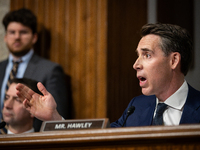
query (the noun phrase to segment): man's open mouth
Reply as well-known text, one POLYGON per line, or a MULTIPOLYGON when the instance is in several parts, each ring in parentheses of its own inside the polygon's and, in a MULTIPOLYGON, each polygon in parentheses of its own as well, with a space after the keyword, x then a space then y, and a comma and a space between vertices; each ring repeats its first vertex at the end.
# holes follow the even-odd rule
POLYGON ((146 81, 146 78, 145 78, 141 76, 138 77, 138 78, 141 82, 146 81))

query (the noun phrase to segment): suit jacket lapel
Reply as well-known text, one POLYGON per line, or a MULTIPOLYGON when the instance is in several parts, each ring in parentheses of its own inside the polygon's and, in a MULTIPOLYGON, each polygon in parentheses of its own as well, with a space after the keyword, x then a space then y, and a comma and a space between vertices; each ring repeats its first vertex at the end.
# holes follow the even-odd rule
POLYGON ((1 66, 0 67, 1 67, 0 80, 0 85, 2 85, 2 81, 3 81, 6 69, 6 67, 8 63, 8 58, 6 61, 2 62, 1 61, 1 66))
POLYGON ((180 124, 188 124, 195 123, 199 123, 200 117, 198 113, 194 108, 190 107, 187 105, 185 105, 184 108, 182 116, 180 122, 180 124))
POLYGON ((155 108, 156 102, 156 100, 154 100, 154 102, 149 105, 143 112, 142 111, 140 116, 139 114, 140 121, 139 122, 139 126, 146 125, 147 125, 147 126, 152 124, 152 121, 155 108))
POLYGON ((24 74, 24 77, 27 77, 28 75, 28 77, 33 75, 34 73, 35 68, 37 63, 37 57, 34 53, 33 55, 29 62, 27 66, 27 68, 24 74))
POLYGON ((0 75, 0 86, 1 84, 0 89, 0 96, 1 98, 1 94, 2 82, 3 82, 6 69, 6 67, 8 63, 8 59, 2 62, 1 63, 1 67, 0 65, 1 70, 0 75))
POLYGON ((200 92, 196 90, 189 85, 188 85, 189 87, 188 96, 186 100, 186 102, 184 106, 183 112, 180 122, 180 124, 184 124, 188 123, 186 124, 195 123, 200 123, 199 120, 200 122, 200 114, 199 116, 200 110, 200 92))
POLYGON ((135 111, 133 114, 133 116, 132 120, 134 120, 133 122, 134 126, 146 126, 151 125, 152 120, 155 108, 156 102, 156 97, 154 96, 140 96, 142 97, 138 97, 137 100, 132 104, 136 106, 135 111))

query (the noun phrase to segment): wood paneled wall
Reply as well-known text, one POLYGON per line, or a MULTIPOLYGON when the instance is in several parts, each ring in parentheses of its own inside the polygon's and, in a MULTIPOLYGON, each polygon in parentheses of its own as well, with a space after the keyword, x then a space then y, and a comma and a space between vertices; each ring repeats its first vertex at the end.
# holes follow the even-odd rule
POLYGON ((192 0, 183 0, 179 1, 169 0, 161 0, 163 1, 158 1, 157 6, 157 12, 159 12, 157 18, 158 22, 165 23, 175 24, 185 28, 189 31, 192 36, 193 36, 194 30, 193 32, 194 24, 194 1, 192 0))
POLYGON ((134 72, 132 66, 136 58, 135 49, 140 38, 139 31, 142 25, 146 23, 147 4, 146 0, 72 0, 11 0, 11 10, 19 9, 23 7, 31 9, 35 13, 38 18, 38 24, 39 39, 35 47, 35 51, 40 55, 60 64, 69 78, 72 95, 72 118, 78 119, 85 118, 97 118, 108 117, 112 122, 119 117, 128 104, 132 97, 140 94, 140 88, 134 72))
POLYGON ((141 92, 141 88, 139 86, 138 79, 136 79, 136 71, 132 68, 137 56, 135 52, 138 43, 140 38, 140 30, 142 26, 146 23, 147 17, 147 4, 146 0, 108 0, 108 23, 107 58, 108 63, 107 64, 107 89, 108 87, 107 94, 108 92, 107 99, 107 108, 108 106, 107 113, 112 122, 120 117, 130 101, 134 96, 138 96, 141 92))

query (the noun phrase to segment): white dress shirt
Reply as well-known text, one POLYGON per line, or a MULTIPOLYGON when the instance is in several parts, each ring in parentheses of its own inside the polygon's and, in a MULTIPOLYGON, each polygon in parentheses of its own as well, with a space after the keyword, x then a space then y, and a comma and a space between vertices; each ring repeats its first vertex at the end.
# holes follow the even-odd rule
MULTIPOLYGON (((188 85, 186 81, 184 81, 184 82, 180 88, 172 95, 167 99, 166 99, 164 103, 168 105, 167 109, 164 111, 163 116, 163 121, 164 125, 179 125, 179 124, 182 114, 184 106, 188 93, 188 85)), ((156 109, 159 102, 158 97, 156 100, 156 109)), ((154 115, 155 117, 155 114, 156 110, 155 110, 154 115)))
MULTIPOLYGON (((33 128, 25 132, 22 133, 30 133, 35 132, 34 129, 35 128, 33 128)), ((15 134, 9 130, 7 130, 7 134, 15 134)))

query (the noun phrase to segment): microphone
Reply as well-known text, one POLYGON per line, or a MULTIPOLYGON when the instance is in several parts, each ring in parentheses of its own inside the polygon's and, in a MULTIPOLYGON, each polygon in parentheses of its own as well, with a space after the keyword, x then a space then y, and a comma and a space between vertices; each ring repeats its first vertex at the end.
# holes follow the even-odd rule
POLYGON ((135 107, 134 106, 130 106, 127 111, 127 113, 126 117, 122 126, 123 127, 128 117, 135 111, 135 107))
POLYGON ((2 121, 0 124, 0 129, 4 128, 6 124, 6 122, 2 121))

